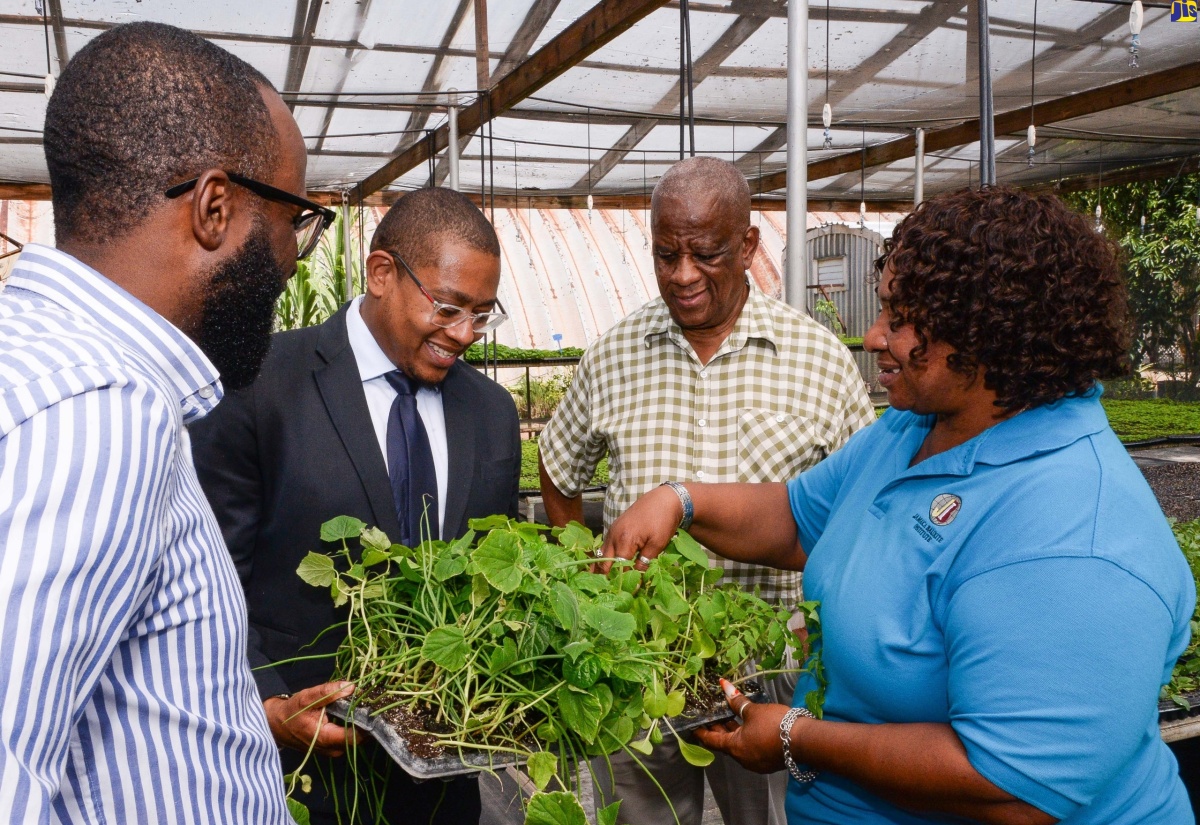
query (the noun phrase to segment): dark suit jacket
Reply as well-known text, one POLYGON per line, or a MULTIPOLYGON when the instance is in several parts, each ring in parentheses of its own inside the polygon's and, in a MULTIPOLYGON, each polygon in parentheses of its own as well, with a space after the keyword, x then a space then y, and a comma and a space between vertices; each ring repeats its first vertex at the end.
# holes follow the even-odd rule
MULTIPOLYGON (((332 653, 345 633, 328 633, 314 647, 303 647, 345 616, 334 608, 327 588, 309 587, 295 573, 307 552, 327 550, 319 538, 321 523, 340 514, 354 516, 396 538, 400 532, 384 458, 373 429, 354 355, 347 338, 345 307, 321 326, 277 334, 258 379, 250 388, 228 395, 211 414, 190 428, 198 475, 217 516, 246 593, 250 625, 249 656, 251 668, 313 653, 332 653)), ((468 519, 500 513, 516 517, 521 455, 517 412, 509 392, 461 360, 453 366, 441 388, 448 444, 448 478, 443 539, 464 535, 468 519)), ((258 670, 254 673, 262 698, 297 691, 329 680, 332 658, 258 670)))

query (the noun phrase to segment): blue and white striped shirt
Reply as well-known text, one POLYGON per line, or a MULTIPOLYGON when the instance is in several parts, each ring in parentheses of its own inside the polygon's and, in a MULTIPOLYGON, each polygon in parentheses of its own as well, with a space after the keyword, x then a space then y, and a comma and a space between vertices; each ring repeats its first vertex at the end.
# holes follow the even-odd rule
POLYGON ((222 396, 216 370, 194 343, 159 315, 97 272, 58 250, 32 245, 25 247, 0 298, 0 657, 0 822, 288 824, 278 757, 246 660, 246 611, 241 586, 210 507, 196 478, 186 425, 210 412, 222 396))

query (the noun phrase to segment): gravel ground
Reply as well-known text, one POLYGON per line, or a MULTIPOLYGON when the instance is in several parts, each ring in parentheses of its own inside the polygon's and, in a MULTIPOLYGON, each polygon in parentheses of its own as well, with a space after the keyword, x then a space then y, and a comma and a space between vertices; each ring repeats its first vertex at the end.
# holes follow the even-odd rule
POLYGON ((1200 518, 1200 462, 1161 464, 1142 468, 1145 476, 1156 496, 1165 514, 1180 521, 1186 521, 1200 518))

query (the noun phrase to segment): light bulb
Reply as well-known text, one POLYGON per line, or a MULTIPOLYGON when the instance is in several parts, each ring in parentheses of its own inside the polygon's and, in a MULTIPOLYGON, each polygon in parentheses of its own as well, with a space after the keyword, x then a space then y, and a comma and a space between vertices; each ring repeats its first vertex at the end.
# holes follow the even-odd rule
POLYGON ((44 93, 47 98, 51 97, 55 88, 56 83, 56 79, 54 75, 49 73, 45 76, 44 83, 44 93))
POLYGON ((824 127, 824 139, 823 148, 827 150, 832 148, 832 143, 830 127, 832 122, 832 109, 830 104, 826 102, 823 107, 822 112, 822 120, 824 127))
POLYGON ((1101 206, 1098 202, 1094 210, 1095 218, 1095 227, 1097 231, 1102 230, 1102 210, 1101 206))
POLYGON ((1034 164, 1034 159, 1036 140, 1036 129, 1035 125, 1031 123, 1027 129, 1028 159, 1028 166, 1032 167, 1034 164))
POLYGON ((588 213, 589 220, 590 220, 592 212, 594 201, 592 194, 588 193, 586 200, 586 204, 588 213))

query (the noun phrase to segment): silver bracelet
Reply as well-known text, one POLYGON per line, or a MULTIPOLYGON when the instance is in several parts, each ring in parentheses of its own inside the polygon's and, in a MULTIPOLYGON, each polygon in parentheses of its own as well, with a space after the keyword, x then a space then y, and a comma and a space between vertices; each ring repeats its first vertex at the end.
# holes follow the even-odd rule
POLYGON ((779 734, 782 742, 784 762, 791 776, 799 783, 810 783, 817 778, 818 772, 810 770, 801 771, 794 760, 791 751, 791 730, 796 720, 802 716, 810 718, 816 718, 803 706, 791 708, 780 721, 779 734))
POLYGON ((676 493, 680 500, 683 511, 683 515, 677 529, 686 531, 691 526, 694 515, 694 506, 693 501, 689 493, 682 483, 675 481, 666 481, 659 486, 668 486, 676 493))

